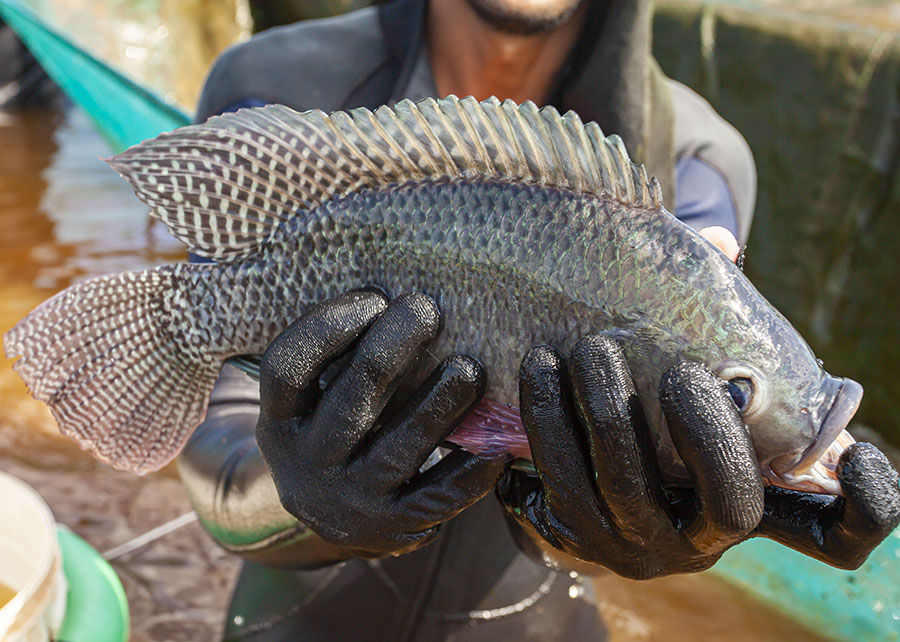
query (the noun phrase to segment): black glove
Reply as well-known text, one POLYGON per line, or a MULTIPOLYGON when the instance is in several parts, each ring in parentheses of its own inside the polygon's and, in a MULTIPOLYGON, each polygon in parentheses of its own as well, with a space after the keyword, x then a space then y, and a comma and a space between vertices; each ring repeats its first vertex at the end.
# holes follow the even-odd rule
POLYGON ((840 568, 855 569, 862 565, 872 550, 895 529, 900 521, 900 488, 898 484, 898 474, 884 455, 873 445, 866 443, 854 443, 839 458, 837 472, 844 495, 840 497, 805 493, 769 486, 765 491, 765 514, 755 534, 772 539, 819 560, 840 568))
POLYGON ((727 548, 756 534, 768 536, 829 563, 845 567, 856 567, 900 520, 900 494, 894 473, 881 453, 867 445, 854 446, 843 456, 839 475, 848 498, 821 499, 814 495, 764 488, 751 441, 724 383, 701 364, 683 363, 666 372, 660 387, 660 400, 674 442, 692 477, 694 489, 664 489, 650 433, 623 353, 609 337, 593 336, 584 338, 572 352, 569 367, 553 348, 535 347, 523 360, 520 377, 520 405, 539 478, 510 469, 497 487, 509 518, 535 539, 580 560, 603 566, 632 579, 703 570, 713 565, 727 548), (816 539, 817 527, 832 533, 826 545, 816 539))
POLYGON ((410 551, 432 540, 440 525, 488 493, 500 475, 503 462, 483 460, 463 451, 454 451, 422 474, 418 469, 484 392, 484 375, 480 364, 467 356, 448 357, 406 402, 400 412, 383 411, 398 385, 439 329, 439 312, 433 301, 424 295, 404 295, 388 305, 381 293, 363 291, 349 293, 314 307, 281 334, 266 351, 260 369, 261 412, 257 428, 257 442, 272 475, 284 508, 326 541, 356 556, 373 557, 410 551), (348 365, 320 392, 320 372, 356 345, 348 365))

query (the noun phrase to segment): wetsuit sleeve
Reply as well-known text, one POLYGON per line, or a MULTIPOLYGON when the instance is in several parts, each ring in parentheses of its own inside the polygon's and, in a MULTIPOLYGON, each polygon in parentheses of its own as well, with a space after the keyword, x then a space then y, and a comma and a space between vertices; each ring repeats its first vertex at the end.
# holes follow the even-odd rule
POLYGON ((314 568, 341 561, 349 557, 346 553, 324 542, 282 507, 273 481, 256 445, 255 432, 259 410, 258 386, 238 369, 225 365, 212 394, 206 418, 191 437, 178 460, 178 469, 185 489, 202 525, 223 548, 251 562, 287 568, 314 568))
POLYGON ((676 159, 675 175, 676 191, 675 215, 696 229, 712 225, 719 225, 734 232, 740 244, 747 243, 755 207, 757 178, 754 160, 750 148, 739 132, 719 115, 706 100, 681 83, 669 80, 674 117, 674 143, 676 159))
POLYGON ((733 196, 723 176, 711 166, 701 159, 689 157, 681 159, 676 163, 675 171, 676 193, 675 216, 696 230, 711 226, 719 226, 729 230, 735 237, 739 238, 738 218, 733 196))
POLYGON ((261 53, 256 46, 249 47, 245 43, 229 48, 215 61, 208 74, 198 103, 194 122, 203 122, 212 116, 223 113, 236 111, 241 108, 263 106, 275 101, 272 96, 267 96, 260 82, 258 68, 270 54, 265 47, 261 53))

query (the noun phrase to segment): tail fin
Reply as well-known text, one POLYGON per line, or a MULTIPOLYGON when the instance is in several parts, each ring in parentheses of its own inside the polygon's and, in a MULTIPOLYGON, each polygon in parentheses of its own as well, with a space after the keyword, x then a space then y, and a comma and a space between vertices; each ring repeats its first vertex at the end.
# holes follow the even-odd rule
POLYGON ((4 335, 6 357, 22 357, 13 365, 36 398, 48 404, 63 434, 71 437, 97 458, 117 468, 142 474, 161 468, 177 454, 192 431, 203 419, 211 390, 222 362, 211 356, 199 362, 196 351, 186 352, 183 339, 175 334, 166 297, 175 288, 177 278, 172 268, 163 268, 115 274, 76 284, 46 301, 4 335))

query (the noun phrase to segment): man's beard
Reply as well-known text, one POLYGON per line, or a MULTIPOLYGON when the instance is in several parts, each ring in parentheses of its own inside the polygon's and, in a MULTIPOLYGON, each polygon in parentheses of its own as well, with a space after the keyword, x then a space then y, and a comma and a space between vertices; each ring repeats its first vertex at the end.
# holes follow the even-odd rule
POLYGON ((571 0, 560 7, 541 13, 534 11, 518 9, 509 5, 514 4, 515 0, 466 0, 470 7, 487 23, 499 31, 522 35, 531 35, 550 31, 565 23, 571 18, 584 2, 592 0, 571 0))

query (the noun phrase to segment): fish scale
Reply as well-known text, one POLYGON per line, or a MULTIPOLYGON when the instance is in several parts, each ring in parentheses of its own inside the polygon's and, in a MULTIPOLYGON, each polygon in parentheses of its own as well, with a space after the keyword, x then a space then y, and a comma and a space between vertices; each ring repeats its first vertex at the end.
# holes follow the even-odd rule
MULTIPOLYGON (((692 330, 696 320, 682 307, 664 306, 666 300, 688 299, 699 290, 726 300, 731 291, 714 280, 717 272, 701 269, 710 261, 728 262, 675 219, 648 209, 624 208, 615 201, 535 185, 455 179, 403 184, 388 191, 365 191, 325 203, 307 217, 294 219, 271 238, 262 255, 224 266, 192 266, 188 268, 212 276, 204 288, 192 290, 195 298, 186 302, 185 310, 207 310, 207 296, 215 296, 215 314, 184 318, 181 333, 198 333, 197 342, 219 358, 260 351, 311 304, 356 287, 379 285, 393 295, 409 292, 437 292, 445 326, 431 352, 438 357, 461 352, 478 356, 489 373, 486 397, 504 404, 518 405, 517 370, 507 365, 519 363, 527 346, 548 343, 568 351, 579 336, 615 328, 636 364, 649 355, 667 357, 639 368, 651 399, 663 371, 686 353, 724 354, 722 347, 706 342, 692 330), (632 243, 627 252, 620 252, 623 240, 672 234, 704 260, 663 265, 653 244, 632 243), (246 308, 249 300, 288 302, 292 304, 246 308), (648 288, 640 296, 634 285, 639 273, 648 288), (642 311, 655 310, 652 324, 642 311), (525 247, 530 251, 518 254, 511 249, 525 247), (705 273, 708 283, 696 282, 705 273)), ((677 256, 677 246, 668 243, 668 250, 677 256)))
POLYGON ((143 474, 172 460, 203 416, 211 389, 225 360, 238 355, 244 366, 311 305, 353 288, 376 285, 390 293, 423 292, 434 297, 442 311, 443 329, 428 350, 436 359, 462 352, 480 359, 488 373, 486 396, 450 438, 475 453, 531 456, 518 413, 518 366, 527 348, 546 343, 566 353, 587 333, 608 333, 623 347, 656 440, 660 463, 671 482, 688 478, 668 434, 657 394, 663 371, 684 359, 702 362, 722 378, 751 391, 739 409, 751 435, 764 477, 772 483, 821 492, 840 492, 832 467, 817 468, 820 457, 836 462, 835 437, 856 410, 862 387, 826 374, 802 338, 729 259, 663 208, 659 183, 630 160, 621 140, 578 118, 530 103, 450 97, 370 110, 298 113, 278 105, 226 114, 146 141, 109 161, 161 221, 196 254, 216 260, 216 264, 182 264, 99 278, 75 285, 38 307, 4 336, 5 349, 34 395, 49 404, 62 430, 104 462, 143 474))

